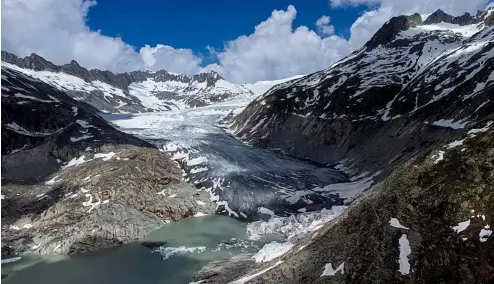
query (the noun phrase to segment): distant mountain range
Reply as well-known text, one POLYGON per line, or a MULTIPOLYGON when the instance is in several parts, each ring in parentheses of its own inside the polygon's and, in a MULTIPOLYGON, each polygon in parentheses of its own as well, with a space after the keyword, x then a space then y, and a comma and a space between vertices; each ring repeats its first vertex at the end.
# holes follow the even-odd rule
POLYGON ((74 60, 64 65, 56 65, 40 56, 35 54, 22 58, 10 53, 2 51, 3 66, 16 70, 50 84, 72 96, 74 99, 84 101, 103 111, 112 113, 131 112, 160 111, 196 107, 238 98, 243 98, 253 96, 253 92, 244 86, 231 83, 222 78, 219 74, 213 71, 197 74, 190 77, 186 75, 172 73, 162 70, 156 72, 144 71, 136 71, 128 73, 115 73, 95 69, 89 70, 81 66, 74 60))

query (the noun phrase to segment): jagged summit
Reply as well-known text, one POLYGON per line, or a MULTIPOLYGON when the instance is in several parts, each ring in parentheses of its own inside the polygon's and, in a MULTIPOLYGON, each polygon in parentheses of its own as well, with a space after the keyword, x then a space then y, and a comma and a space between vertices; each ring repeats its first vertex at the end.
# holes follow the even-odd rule
POLYGON ((202 73, 198 73, 194 75, 193 74, 192 80, 201 83, 206 82, 207 84, 207 86, 211 86, 215 84, 216 82, 220 80, 224 80, 222 76, 215 71, 212 70, 207 72, 202 73))
MULTIPOLYGON (((494 8, 491 8, 485 11, 478 11, 477 15, 473 16, 469 13, 465 13, 464 15, 455 17, 447 13, 440 9, 429 15, 424 16, 417 13, 408 16, 404 15, 391 18, 388 22, 385 23, 367 43, 366 47, 371 49, 383 44, 387 44, 393 41, 399 33, 410 29, 411 28, 415 28, 423 26, 429 26, 443 23, 457 25, 461 27, 472 25, 476 25, 491 26, 494 22, 493 12, 494 8)), ((477 27, 478 31, 483 27, 477 27)))
POLYGON ((435 24, 443 22, 453 24, 457 24, 461 26, 467 25, 476 24, 482 21, 481 13, 479 16, 473 16, 469 13, 468 12, 461 16, 455 17, 451 15, 446 13, 440 9, 438 9, 438 10, 427 17, 423 24, 426 25, 435 24))
POLYGON ((412 27, 415 27, 422 24, 422 20, 420 14, 416 14, 409 16, 402 16, 394 17, 384 24, 376 33, 367 43, 366 46, 369 48, 374 48, 379 45, 388 43, 395 39, 396 36, 399 32, 407 30, 412 27))

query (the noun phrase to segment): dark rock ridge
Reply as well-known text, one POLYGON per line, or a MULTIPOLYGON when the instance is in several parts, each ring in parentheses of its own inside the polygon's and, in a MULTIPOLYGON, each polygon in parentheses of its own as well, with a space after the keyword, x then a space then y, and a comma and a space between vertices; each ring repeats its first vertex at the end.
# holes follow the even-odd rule
POLYGON ((93 107, 83 102, 75 100, 51 86, 17 71, 7 68, 2 68, 2 181, 9 181, 24 182, 38 179, 57 171, 60 167, 58 160, 65 162, 84 154, 88 147, 96 151, 108 145, 131 145, 139 147, 153 147, 151 144, 116 130, 102 118, 94 113, 98 111, 93 107))
POLYGON ((27 70, 54 72, 39 78, 63 91, 67 92, 71 97, 88 103, 104 112, 138 112, 168 110, 183 106, 190 107, 202 106, 226 100, 238 95, 252 94, 249 90, 239 85, 229 83, 230 87, 224 85, 216 86, 219 80, 225 80, 217 73, 213 71, 197 74, 190 77, 183 74, 175 74, 162 70, 156 72, 144 71, 136 71, 128 73, 113 73, 107 70, 86 69, 73 60, 68 64, 56 65, 36 54, 20 58, 6 51, 2 51, 2 61, 27 70), (74 79, 59 78, 62 74, 67 74, 83 80, 86 84, 79 82, 70 82, 74 79), (146 86, 140 86, 132 89, 131 84, 144 82, 149 81, 146 86), (162 93, 173 94, 165 99, 160 99, 162 93), (159 83, 170 83, 167 87, 159 83), (143 96, 148 98, 141 101, 143 96), (102 87, 101 83, 108 84, 102 87), (147 102, 151 99, 151 103, 147 102))
POLYGON ((69 64, 60 65, 56 65, 40 56, 34 53, 21 59, 13 54, 2 50, 2 61, 13 64, 22 68, 32 69, 38 71, 63 72, 80 78, 87 82, 91 82, 97 80, 103 82, 120 89, 126 89, 134 82, 142 82, 152 77, 156 81, 177 81, 185 83, 195 80, 201 82, 207 81, 213 83, 223 78, 213 71, 209 73, 203 73, 195 75, 192 78, 183 74, 175 74, 169 73, 165 70, 161 70, 156 72, 142 71, 136 71, 125 73, 116 73, 106 70, 93 69, 89 70, 81 66, 73 59, 69 64))
MULTIPOLYGON (((399 17, 391 19, 363 48, 325 70, 273 87, 265 95, 249 104, 244 111, 233 120, 231 127, 235 134, 256 146, 282 149, 288 154, 330 164, 341 163, 358 172, 380 172, 384 178, 393 168, 431 146, 444 140, 454 132, 464 132, 479 122, 493 119, 494 69, 494 30, 483 22, 471 26, 476 32, 471 36, 445 29, 441 30, 421 29, 421 25, 410 24, 410 19, 418 21, 419 17, 415 15, 411 17, 399 17), (378 34, 385 31, 393 33, 392 29, 398 31, 395 36, 386 38, 378 34)), ((488 13, 482 13, 482 19, 487 19, 488 13)))
POLYGON ((461 16, 454 17, 446 13, 440 9, 437 10, 437 11, 428 16, 424 23, 426 25, 441 23, 442 22, 454 24, 457 24, 461 26, 467 25, 476 24, 482 21, 483 21, 482 14, 481 14, 477 16, 472 16, 471 14, 467 13, 461 16))
POLYGON ((399 32, 408 30, 410 28, 414 28, 421 25, 429 25, 441 23, 457 24, 457 25, 461 26, 477 24, 485 22, 487 26, 491 25, 489 21, 486 18, 487 13, 479 13, 476 17, 466 12, 463 16, 454 17, 446 13, 439 9, 435 12, 429 15, 425 21, 423 21, 421 15, 417 13, 409 16, 401 15, 403 16, 394 17, 381 27, 366 45, 370 50, 382 44, 387 44, 394 40, 396 36, 399 32))
POLYGON ((29 252, 44 254, 61 254, 85 252, 137 240, 167 222, 193 216, 199 212, 208 214, 215 212, 206 193, 196 193, 195 188, 181 181, 181 171, 168 155, 146 142, 118 131, 96 114, 97 110, 83 102, 77 101, 51 86, 14 70, 2 66, 2 248, 2 255, 29 252))
POLYGON ((404 31, 422 24, 422 20, 420 14, 415 14, 410 16, 401 16, 395 17, 383 25, 369 41, 366 45, 369 49, 374 48, 382 44, 386 44, 392 41, 396 36, 399 32, 404 31))

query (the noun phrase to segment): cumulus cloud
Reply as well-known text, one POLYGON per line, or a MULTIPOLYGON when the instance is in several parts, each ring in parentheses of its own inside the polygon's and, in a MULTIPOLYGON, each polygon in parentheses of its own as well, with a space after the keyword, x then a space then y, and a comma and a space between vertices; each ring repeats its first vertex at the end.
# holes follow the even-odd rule
POLYGON ((36 53, 58 64, 66 63, 74 59, 87 68, 96 68, 122 72, 143 69, 155 70, 160 69, 165 69, 175 72, 191 74, 197 71, 201 60, 193 55, 192 50, 182 49, 175 49, 167 45, 148 46, 142 47, 139 53, 131 46, 118 37, 110 37, 102 35, 100 31, 91 31, 86 23, 87 10, 97 4, 95 1, 72 0, 2 0, 2 49, 12 52, 20 56, 36 53))
POLYGON ((318 32, 323 35, 330 35, 334 34, 335 30, 334 26, 332 25, 330 25, 330 17, 326 15, 318 19, 315 24, 318 29, 318 32))
POLYGON ((477 8, 483 8, 491 1, 485 0, 455 1, 449 0, 329 0, 330 5, 335 9, 351 6, 365 5, 368 9, 351 26, 349 39, 335 35, 330 16, 322 16, 315 21, 316 31, 306 26, 294 27, 293 22, 297 14, 295 7, 290 5, 286 10, 276 10, 264 21, 258 24, 252 33, 226 42, 221 50, 206 47, 212 57, 217 57, 217 63, 201 67, 202 57, 188 49, 178 49, 165 44, 153 46, 146 45, 138 49, 124 42, 121 38, 105 36, 99 31, 91 30, 86 24, 87 11, 97 3, 90 0, 2 0, 2 48, 21 56, 34 52, 58 64, 66 63, 74 59, 87 68, 107 69, 119 72, 138 70, 154 70, 165 69, 172 72, 191 74, 200 71, 215 70, 227 79, 237 83, 276 79, 313 72, 325 68, 362 46, 392 16, 415 13, 431 13, 439 8, 454 15, 459 15, 468 12, 475 12, 477 8))
POLYGON ((226 43, 223 50, 217 54, 220 65, 208 66, 209 69, 214 69, 225 77, 235 82, 251 82, 259 80, 268 80, 281 78, 299 74, 303 74, 325 68, 336 59, 348 54, 351 50, 345 44, 346 40, 335 36, 322 38, 317 33, 305 26, 294 29, 292 25, 297 13, 295 7, 290 5, 286 10, 275 10, 268 19, 257 25, 251 35, 244 35, 226 43))
POLYGON ((201 62, 201 59, 194 54, 191 49, 176 49, 170 46, 158 44, 156 47, 151 47, 146 45, 140 49, 140 54, 146 66, 152 70, 161 69, 165 69, 171 72, 190 74, 196 73, 201 62), (166 68, 162 67, 166 65, 166 68))

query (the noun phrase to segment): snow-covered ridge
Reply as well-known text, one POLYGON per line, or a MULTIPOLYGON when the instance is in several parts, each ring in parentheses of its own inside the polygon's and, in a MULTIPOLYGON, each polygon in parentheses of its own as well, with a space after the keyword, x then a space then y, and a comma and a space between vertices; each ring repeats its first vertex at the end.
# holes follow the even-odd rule
POLYGON ((69 74, 60 72, 42 71, 34 71, 36 70, 22 68, 12 64, 2 61, 2 66, 21 72, 32 77, 40 80, 54 86, 58 89, 64 91, 85 91, 89 92, 98 90, 103 92, 104 95, 110 97, 119 96, 124 97, 126 96, 122 90, 114 87, 104 82, 98 81, 87 82, 80 78, 69 74))
POLYGON ((404 37, 408 37, 416 35, 422 32, 439 31, 444 31, 463 36, 464 37, 470 37, 482 30, 484 26, 477 24, 465 25, 461 26, 457 24, 454 24, 443 22, 440 23, 427 25, 422 25, 415 27, 409 29, 400 33, 404 37))
POLYGON ((6 52, 2 52, 2 66, 16 70, 47 83, 62 91, 66 92, 75 99, 87 102, 104 112, 121 113, 156 111, 162 111, 197 107, 225 101, 254 96, 253 92, 241 85, 234 84, 225 80, 217 72, 200 73, 190 77, 184 74, 174 74, 163 70, 155 72, 147 72, 137 71, 129 73, 115 74, 108 71, 94 70, 88 70, 80 66, 74 60, 69 64, 58 66, 34 54, 28 57, 21 58, 6 52))

